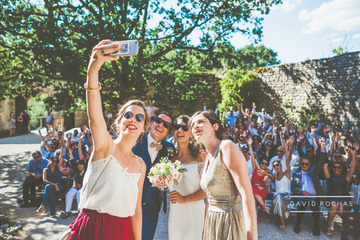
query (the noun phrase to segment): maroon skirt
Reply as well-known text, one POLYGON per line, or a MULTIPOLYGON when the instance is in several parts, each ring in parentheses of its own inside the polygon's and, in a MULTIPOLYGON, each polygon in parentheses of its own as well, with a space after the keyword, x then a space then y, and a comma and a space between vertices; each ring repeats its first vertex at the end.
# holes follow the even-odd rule
POLYGON ((100 213, 94 210, 87 209, 83 209, 78 216, 70 226, 70 239, 89 240, 95 240, 99 239, 104 240, 110 240, 117 239, 126 240, 133 239, 133 231, 132 226, 131 217, 122 218, 113 216, 106 213, 100 213))

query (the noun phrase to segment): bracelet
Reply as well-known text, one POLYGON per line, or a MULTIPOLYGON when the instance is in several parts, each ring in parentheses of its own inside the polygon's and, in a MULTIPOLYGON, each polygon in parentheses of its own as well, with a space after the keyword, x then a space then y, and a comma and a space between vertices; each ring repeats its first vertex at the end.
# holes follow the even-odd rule
POLYGON ((88 86, 86 82, 84 85, 85 90, 90 91, 99 91, 103 88, 101 88, 101 83, 97 83, 99 84, 98 88, 88 88, 88 86))

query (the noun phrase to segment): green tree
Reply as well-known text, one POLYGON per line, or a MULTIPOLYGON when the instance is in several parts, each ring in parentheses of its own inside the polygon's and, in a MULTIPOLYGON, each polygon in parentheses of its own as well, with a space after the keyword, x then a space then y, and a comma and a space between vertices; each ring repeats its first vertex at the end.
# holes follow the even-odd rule
POLYGON ((76 107, 84 105, 78 102, 84 101, 84 92, 81 85, 85 82, 86 66, 92 47, 102 39, 108 38, 114 40, 139 39, 140 43, 139 53, 138 57, 123 58, 116 62, 106 64, 101 73, 101 79, 104 90, 102 95, 106 105, 110 106, 116 103, 121 103, 145 86, 153 84, 154 63, 166 61, 166 55, 174 50, 195 50, 207 54, 212 55, 218 43, 226 41, 232 33, 240 32, 256 41, 261 37, 261 15, 268 14, 271 6, 281 3, 281 0, 271 0, 267 1, 259 0, 248 1, 242 0, 231 1, 191 0, 179 0, 172 6, 163 0, 116 0, 112 1, 88 0, 73 1, 69 0, 44 0, 44 2, 36 2, 28 0, 1 0, 2 5, 0 31, 0 57, 6 61, 0 69, 1 85, 3 92, 3 97, 14 95, 24 91, 30 94, 38 92, 44 87, 52 85, 57 93, 51 98, 57 110, 67 109, 70 115, 76 107), (190 41, 191 37, 195 32, 202 33, 199 44, 193 46, 190 41))

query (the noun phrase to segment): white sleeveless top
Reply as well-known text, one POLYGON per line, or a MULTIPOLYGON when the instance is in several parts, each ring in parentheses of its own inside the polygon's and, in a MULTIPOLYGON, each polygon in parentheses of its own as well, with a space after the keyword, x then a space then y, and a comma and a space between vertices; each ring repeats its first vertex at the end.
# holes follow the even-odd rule
POLYGON ((275 188, 277 193, 291 193, 291 180, 286 177, 286 175, 284 175, 280 181, 275 178, 275 188))
POLYGON ((84 208, 94 210, 100 213, 106 213, 118 217, 128 217, 134 215, 138 196, 138 182, 142 173, 128 173, 112 155, 101 160, 93 161, 89 161, 88 168, 84 177, 83 187, 82 187, 79 207, 82 209, 84 208))

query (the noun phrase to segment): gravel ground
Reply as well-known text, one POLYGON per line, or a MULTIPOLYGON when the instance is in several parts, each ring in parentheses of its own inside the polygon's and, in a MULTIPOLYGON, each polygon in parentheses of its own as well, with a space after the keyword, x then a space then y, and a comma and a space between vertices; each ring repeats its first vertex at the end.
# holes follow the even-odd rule
MULTIPOLYGON (((76 212, 73 212, 72 216, 64 220, 60 217, 64 209, 64 205, 57 205, 57 214, 56 218, 51 218, 47 216, 36 216, 34 213, 37 207, 23 208, 18 207, 17 199, 22 198, 22 183, 26 176, 26 166, 31 157, 32 152, 39 149, 40 139, 36 132, 32 132, 24 136, 19 136, 10 138, 0 139, 0 210, 0 214, 12 214, 17 222, 24 222, 23 230, 20 233, 20 237, 12 239, 58 239, 64 231, 68 229, 68 225, 76 218, 76 212)), ((326 219, 322 215, 321 222, 321 234, 318 238, 312 235, 313 220, 310 214, 306 214, 303 220, 300 234, 295 234, 292 230, 295 220, 295 216, 291 216, 286 222, 286 228, 284 232, 280 232, 277 219, 260 211, 258 218, 258 225, 259 239, 327 239, 329 238, 324 234, 326 227, 326 219)), ((161 212, 159 219, 158 227, 155 235, 155 239, 160 240, 168 239, 167 226, 167 215, 161 212)), ((340 239, 339 233, 341 225, 337 217, 335 225, 335 233, 333 239, 340 239)))

